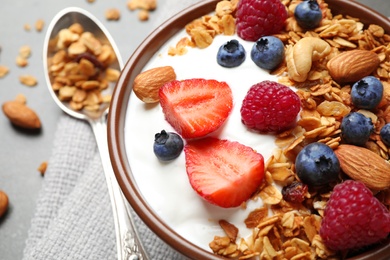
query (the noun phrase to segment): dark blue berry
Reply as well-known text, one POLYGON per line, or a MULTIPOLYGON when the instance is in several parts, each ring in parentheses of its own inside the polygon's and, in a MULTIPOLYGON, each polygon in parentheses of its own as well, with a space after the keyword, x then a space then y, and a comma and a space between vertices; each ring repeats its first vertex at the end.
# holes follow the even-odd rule
POLYGON ((306 0, 297 5, 295 10, 294 13, 295 18, 299 26, 305 29, 312 29, 317 27, 320 23, 322 19, 322 12, 317 1, 315 0, 306 0))
POLYGON ((390 146, 390 123, 387 123, 387 124, 383 126, 380 132, 380 136, 382 141, 388 146, 390 146))
POLYGON ((353 84, 351 91, 351 98, 353 103, 355 107, 363 109, 372 110, 376 108, 380 102, 382 98, 383 94, 383 86, 381 82, 376 77, 372 76, 367 76, 353 84))
POLYGON ((234 39, 220 46, 220 47, 217 54, 217 63, 222 66, 224 67, 231 68, 236 67, 240 65, 244 62, 246 57, 246 53, 244 47, 236 40, 234 39))
POLYGON ((251 58, 256 65, 261 68, 268 70, 272 70, 276 68, 284 59, 284 44, 280 39, 273 36, 264 36, 257 40, 253 46, 251 52, 251 58))
POLYGON ((342 119, 341 126, 341 137, 343 142, 349 144, 360 146, 364 146, 368 140, 374 128, 371 119, 358 112, 351 112, 342 119))
POLYGON ((306 184, 310 187, 319 187, 327 185, 334 182, 338 180, 340 169, 340 164, 338 159, 333 150, 325 144, 316 142, 308 145, 303 148, 299 153, 296 159, 295 164, 296 171, 299 178, 302 182, 306 184))
POLYGON ((174 159, 178 157, 182 151, 184 146, 183 140, 178 134, 171 132, 167 132, 163 130, 159 133, 155 134, 155 138, 153 148, 155 154, 159 160, 164 161, 169 161, 174 159))

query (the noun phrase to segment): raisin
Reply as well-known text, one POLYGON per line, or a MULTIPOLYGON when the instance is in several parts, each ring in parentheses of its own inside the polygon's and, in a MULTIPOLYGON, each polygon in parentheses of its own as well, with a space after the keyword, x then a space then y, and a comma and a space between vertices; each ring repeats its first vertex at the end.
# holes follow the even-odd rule
POLYGON ((283 186, 282 192, 283 198, 285 201, 292 202, 300 203, 304 201, 305 197, 305 193, 306 194, 308 190, 308 186, 300 182, 296 181, 292 183, 284 187, 283 186))
POLYGON ((93 55, 89 53, 83 53, 76 56, 74 60, 75 62, 79 62, 82 58, 86 59, 93 63, 96 67, 100 69, 104 69, 104 65, 93 55))

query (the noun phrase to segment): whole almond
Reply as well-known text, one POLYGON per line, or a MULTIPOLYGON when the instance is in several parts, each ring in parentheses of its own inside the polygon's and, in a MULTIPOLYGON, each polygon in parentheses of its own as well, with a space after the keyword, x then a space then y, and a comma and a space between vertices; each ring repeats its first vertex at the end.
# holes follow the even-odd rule
POLYGON ((390 164, 377 154, 365 148, 352 145, 342 144, 335 151, 336 155, 339 160, 342 171, 350 177, 355 180, 363 182, 367 187, 373 190, 377 191, 386 189, 390 187, 390 164))
POLYGON ((9 101, 5 102, 2 106, 2 109, 4 113, 13 124, 23 128, 30 129, 38 129, 41 127, 41 123, 39 118, 35 112, 30 108, 24 104, 15 100, 13 101, 9 101))
POLYGON ((4 215, 8 208, 8 204, 9 202, 7 194, 3 191, 0 190, 0 218, 4 215))
POLYGON ((160 87, 167 83, 176 79, 176 75, 173 68, 170 66, 164 66, 162 67, 157 67, 143 72, 138 75, 137 76, 134 81, 133 90, 136 96, 141 100, 146 103, 154 103, 159 102, 159 91, 160 87))
POLYGON ((355 82, 366 76, 370 75, 375 69, 379 66, 380 62, 378 55, 376 53, 366 50, 354 50, 350 51, 343 52, 334 57, 327 63, 327 67, 330 75, 336 82, 341 83, 350 83, 355 82))

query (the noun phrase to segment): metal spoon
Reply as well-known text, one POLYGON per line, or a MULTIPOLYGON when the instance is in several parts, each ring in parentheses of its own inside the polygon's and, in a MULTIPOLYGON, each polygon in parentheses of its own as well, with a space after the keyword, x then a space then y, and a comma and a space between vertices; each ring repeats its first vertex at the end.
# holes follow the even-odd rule
MULTIPOLYGON (((126 259, 136 260, 149 259, 144 249, 134 224, 130 210, 130 206, 124 196, 118 184, 111 165, 108 149, 106 117, 108 112, 109 104, 107 103, 101 105, 99 111, 95 112, 87 111, 76 111, 71 108, 67 102, 60 101, 52 87, 52 80, 49 75, 48 60, 55 54, 55 44, 53 44, 55 38, 61 29, 67 28, 71 25, 76 22, 82 25, 85 31, 91 32, 94 36, 102 42, 111 45, 116 54, 117 60, 111 67, 121 70, 123 65, 119 52, 113 40, 108 32, 100 22, 92 15, 83 9, 75 7, 70 7, 62 10, 54 17, 48 27, 44 42, 43 57, 43 62, 46 81, 50 92, 55 101, 61 109, 71 116, 88 121, 93 130, 101 157, 112 207, 115 226, 117 247, 117 255, 119 260, 126 259)), ((112 92, 114 86, 111 84, 106 91, 112 92)))

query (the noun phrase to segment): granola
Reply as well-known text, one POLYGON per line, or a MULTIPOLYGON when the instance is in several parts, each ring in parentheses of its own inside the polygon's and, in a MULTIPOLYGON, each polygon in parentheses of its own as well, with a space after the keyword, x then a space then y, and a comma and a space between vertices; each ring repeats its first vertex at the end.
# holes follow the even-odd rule
POLYGON ((101 103, 110 103, 111 96, 102 93, 108 87, 110 82, 116 82, 119 77, 120 71, 109 67, 116 59, 115 51, 109 45, 102 42, 90 32, 84 31, 84 28, 78 23, 74 23, 68 28, 62 29, 52 43, 56 47, 56 51, 52 57, 48 60, 49 74, 52 81, 52 88, 57 94, 59 99, 68 103, 71 108, 76 110, 99 111, 101 103))

